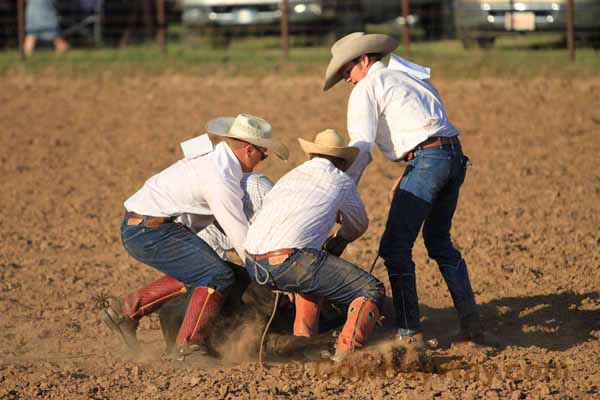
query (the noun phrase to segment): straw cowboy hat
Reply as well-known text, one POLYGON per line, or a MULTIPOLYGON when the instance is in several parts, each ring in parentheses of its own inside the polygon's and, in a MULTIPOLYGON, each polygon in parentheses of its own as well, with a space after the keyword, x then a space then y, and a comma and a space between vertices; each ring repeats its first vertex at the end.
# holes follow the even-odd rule
POLYGON ((206 131, 211 134, 240 140, 257 146, 266 148, 273 151, 280 159, 284 160, 288 159, 289 152, 286 146, 272 140, 272 128, 270 124, 262 118, 247 114, 240 114, 235 117, 220 117, 210 120, 206 126, 206 131))
POLYGON ((398 41, 394 38, 390 36, 381 34, 366 34, 363 32, 354 32, 343 37, 334 43, 331 49, 332 57, 327 68, 325 76, 325 83, 323 89, 325 91, 329 89, 342 79, 340 69, 347 63, 359 57, 364 54, 374 53, 378 53, 384 56, 394 51, 398 46, 398 41))
POLYGON ((359 149, 354 147, 347 147, 345 140, 339 133, 332 129, 326 129, 316 135, 314 143, 300 138, 298 140, 304 152, 309 155, 324 155, 331 156, 343 159, 346 161, 345 169, 351 166, 359 153, 359 149))

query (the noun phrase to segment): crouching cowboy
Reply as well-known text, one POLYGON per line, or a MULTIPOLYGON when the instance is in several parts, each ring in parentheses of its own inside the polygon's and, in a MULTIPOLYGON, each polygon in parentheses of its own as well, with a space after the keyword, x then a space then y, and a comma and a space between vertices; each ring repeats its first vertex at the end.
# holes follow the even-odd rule
POLYGON ((385 290, 382 283, 364 270, 321 249, 336 221, 340 220, 341 226, 335 238, 328 242, 340 247, 360 237, 367 229, 368 221, 364 205, 351 178, 343 172, 355 159, 359 149, 346 147, 343 138, 333 130, 327 130, 318 134, 314 143, 299 139, 301 146, 310 159, 282 177, 268 194, 249 229, 245 245, 247 255, 245 264, 251 277, 272 289, 298 294, 310 306, 296 309, 295 335, 311 335, 318 320, 318 303, 323 299, 342 305, 349 305, 347 320, 338 338, 334 360, 340 360, 355 348, 363 346, 374 329, 379 317, 385 290))
POLYGON ((219 313, 227 293, 234 283, 234 273, 208 244, 187 227, 174 220, 184 214, 196 214, 205 226, 216 220, 234 246, 237 253, 244 259, 244 244, 248 226, 242 203, 243 193, 240 183, 243 173, 252 171, 258 163, 266 158, 269 149, 282 159, 288 159, 287 147, 271 141, 271 125, 261 118, 241 113, 236 117, 220 117, 208 122, 206 132, 225 137, 225 141, 213 147, 209 140, 196 142, 186 157, 149 179, 142 188, 124 203, 126 210, 121 229, 122 241, 127 252, 136 259, 167 275, 115 302, 101 312, 103 319, 134 351, 139 349, 136 332, 140 319, 158 309, 167 301, 191 288, 193 292, 176 339, 176 352, 183 357, 195 350, 203 350, 207 327, 219 313))

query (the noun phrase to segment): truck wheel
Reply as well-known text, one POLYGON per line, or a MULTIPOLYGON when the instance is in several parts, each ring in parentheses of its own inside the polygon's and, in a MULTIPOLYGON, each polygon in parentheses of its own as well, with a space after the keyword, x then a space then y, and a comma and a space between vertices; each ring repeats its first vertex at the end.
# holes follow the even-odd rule
POLYGON ((495 42, 495 37, 491 37, 487 36, 483 37, 479 36, 475 36, 464 31, 460 32, 459 36, 463 46, 466 49, 476 48, 480 48, 487 49, 493 47, 495 42))
POLYGON ((459 32, 459 37, 463 46, 464 49, 470 49, 475 47, 476 46, 476 42, 474 38, 470 35, 469 34, 464 32, 459 32))
POLYGON ((232 38, 231 33, 226 31, 220 31, 219 29, 215 29, 208 32, 210 44, 211 47, 217 49, 222 48, 226 48, 230 45, 232 38))
POLYGON ((493 47, 495 43, 495 37, 479 37, 475 39, 479 48, 488 49, 493 47))

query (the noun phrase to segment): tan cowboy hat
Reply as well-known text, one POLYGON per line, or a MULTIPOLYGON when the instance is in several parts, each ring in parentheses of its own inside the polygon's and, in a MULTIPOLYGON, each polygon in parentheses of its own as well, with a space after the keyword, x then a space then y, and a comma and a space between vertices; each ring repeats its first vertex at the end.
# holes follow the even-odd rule
POLYGON ((285 145, 272 141, 272 127, 265 119, 248 114, 240 114, 235 117, 220 117, 210 120, 206 126, 206 131, 211 134, 240 140, 257 146, 266 148, 273 151, 281 160, 288 160, 289 151, 285 145))
POLYGON ((316 135, 314 143, 300 138, 298 140, 303 150, 306 154, 323 155, 331 156, 343 159, 346 161, 346 169, 352 165, 359 153, 359 149, 354 147, 348 147, 344 138, 333 129, 326 129, 316 135))
POLYGON ((398 41, 394 38, 390 36, 382 34, 366 34, 363 32, 354 32, 343 37, 334 43, 331 49, 332 57, 327 68, 325 76, 325 83, 323 89, 325 91, 329 89, 342 79, 340 69, 347 63, 359 57, 364 54, 374 53, 378 53, 384 56, 394 51, 398 46, 398 41))

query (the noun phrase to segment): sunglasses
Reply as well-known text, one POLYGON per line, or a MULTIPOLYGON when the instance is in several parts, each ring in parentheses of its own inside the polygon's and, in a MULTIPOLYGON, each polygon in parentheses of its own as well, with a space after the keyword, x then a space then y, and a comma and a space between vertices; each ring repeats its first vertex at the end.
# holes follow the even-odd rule
POLYGON ((267 149, 265 148, 253 145, 254 148, 260 153, 261 157, 261 161, 266 160, 264 159, 268 158, 267 149))

